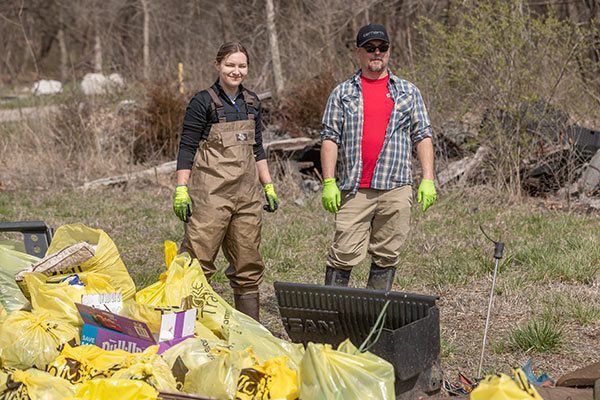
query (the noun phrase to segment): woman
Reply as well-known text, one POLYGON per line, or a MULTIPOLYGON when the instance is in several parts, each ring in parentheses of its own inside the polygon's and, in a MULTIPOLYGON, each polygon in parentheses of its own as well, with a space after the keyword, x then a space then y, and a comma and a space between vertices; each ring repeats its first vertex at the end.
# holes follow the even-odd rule
POLYGON ((220 247, 230 264, 225 273, 233 290, 236 309, 259 321, 259 285, 263 277, 264 265, 259 250, 261 236, 262 206, 261 182, 267 202, 263 209, 273 212, 277 209, 279 201, 271 181, 261 135, 261 108, 257 95, 243 87, 242 83, 248 74, 249 60, 247 51, 240 42, 226 42, 219 49, 214 63, 219 77, 209 89, 198 92, 190 101, 184 119, 177 164, 177 184, 173 207, 176 214, 185 224, 185 234, 180 251, 186 251, 200 262, 208 279, 216 271, 215 260, 220 247))

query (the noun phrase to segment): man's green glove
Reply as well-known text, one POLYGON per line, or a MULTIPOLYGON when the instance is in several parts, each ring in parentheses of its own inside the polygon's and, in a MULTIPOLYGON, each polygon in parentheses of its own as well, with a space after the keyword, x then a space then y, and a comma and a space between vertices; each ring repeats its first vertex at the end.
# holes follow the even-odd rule
POLYGON ((422 179, 418 189, 417 195, 417 199, 418 203, 422 203, 422 211, 425 212, 429 207, 435 203, 437 199, 437 195, 435 187, 433 180, 427 179, 422 179))
POLYGON ((189 196, 188 191, 188 187, 185 185, 177 185, 175 193, 173 205, 173 209, 178 218, 182 221, 187 223, 189 220, 189 218, 192 214, 192 202, 189 196))
POLYGON ((267 183, 263 185, 263 188, 267 202, 267 204, 263 206, 263 209, 268 212, 275 212, 277 209, 279 204, 279 200, 277 195, 274 189, 274 185, 271 183, 267 183))
POLYGON ((338 213, 341 202, 341 195, 336 183, 335 178, 328 178, 323 180, 323 184, 322 203, 324 209, 332 213, 338 213))

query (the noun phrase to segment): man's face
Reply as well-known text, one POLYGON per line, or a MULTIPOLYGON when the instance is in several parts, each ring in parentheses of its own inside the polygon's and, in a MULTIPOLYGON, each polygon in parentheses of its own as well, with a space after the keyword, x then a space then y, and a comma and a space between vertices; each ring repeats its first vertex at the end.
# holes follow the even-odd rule
POLYGON ((357 53, 359 60, 360 66, 363 71, 369 71, 376 74, 379 74, 387 71, 387 67, 389 59, 389 54, 390 52, 388 44, 381 40, 373 40, 368 42, 361 47, 357 48, 357 53), (380 46, 384 48, 388 46, 388 51, 381 51, 380 46))

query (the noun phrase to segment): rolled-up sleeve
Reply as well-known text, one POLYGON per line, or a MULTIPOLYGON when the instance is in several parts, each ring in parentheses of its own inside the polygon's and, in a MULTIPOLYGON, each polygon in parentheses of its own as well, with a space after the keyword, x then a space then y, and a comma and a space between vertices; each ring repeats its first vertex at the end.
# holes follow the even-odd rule
POLYGON ((339 144, 344 121, 344 115, 341 101, 340 90, 340 86, 337 86, 331 93, 329 97, 323 117, 323 129, 320 136, 322 141, 327 140, 331 140, 338 144, 339 144))
POLYGON ((413 145, 422 140, 428 137, 433 137, 432 130, 428 114, 421 94, 418 88, 414 87, 413 98, 413 104, 411 118, 411 129, 410 136, 413 145))

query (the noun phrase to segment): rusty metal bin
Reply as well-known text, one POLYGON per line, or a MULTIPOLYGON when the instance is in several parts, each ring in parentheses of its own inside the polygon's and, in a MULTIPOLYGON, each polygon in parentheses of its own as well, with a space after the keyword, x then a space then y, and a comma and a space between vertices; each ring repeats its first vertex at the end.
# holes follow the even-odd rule
POLYGON ((389 300, 384 327, 379 340, 368 350, 393 364, 395 372, 395 387, 396 399, 414 399, 420 394, 433 394, 440 391, 442 383, 442 372, 440 366, 440 344, 439 311, 436 305, 438 297, 425 295, 354 288, 325 286, 284 282, 275 282, 274 286, 282 322, 290 338, 294 342, 306 344, 311 341, 317 343, 328 343, 335 347, 348 337, 357 348, 365 341, 385 304, 389 300))

